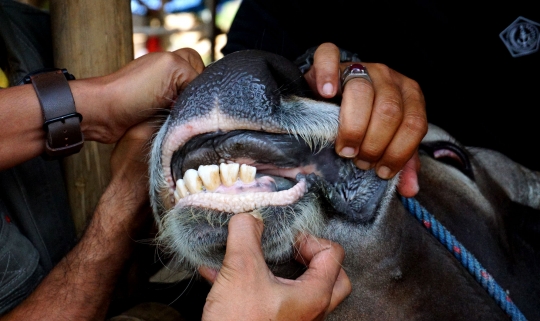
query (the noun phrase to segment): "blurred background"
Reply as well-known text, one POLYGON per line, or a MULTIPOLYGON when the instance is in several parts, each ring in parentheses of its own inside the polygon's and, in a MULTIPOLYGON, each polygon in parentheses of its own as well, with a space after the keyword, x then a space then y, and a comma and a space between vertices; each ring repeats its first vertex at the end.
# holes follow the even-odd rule
MULTIPOLYGON (((151 52, 168 51, 189 47, 198 51, 206 65, 222 57, 220 51, 226 42, 226 34, 242 0, 47 0, 5 0, 1 9, 11 7, 13 20, 0 20, 4 32, 0 37, 0 89, 16 84, 22 75, 45 66, 66 68, 79 79, 110 74, 134 59, 151 52), (55 23, 48 23, 47 14, 38 13, 34 10, 22 9, 18 2, 31 6, 50 14, 55 23), (4 34, 8 34, 13 50, 4 50, 4 34), (28 38, 17 38, 21 34, 28 38)), ((109 159, 114 145, 85 142, 85 147, 81 153, 64 159, 63 164, 73 216, 79 234, 84 230, 102 193, 110 180, 109 159)))
POLYGON ((226 34, 235 15, 241 0, 131 0, 131 6, 133 17, 133 31, 134 53, 135 58, 152 51, 170 51, 185 47, 190 47, 197 50, 207 64, 222 57, 220 51, 226 41, 226 34))
MULTIPOLYGON (((207 64, 222 57, 220 51, 226 41, 226 34, 235 15, 241 0, 131 0, 130 4, 133 18, 133 32, 134 58, 139 57, 149 52, 160 51, 170 51, 185 47, 190 47, 197 50, 207 64)), ((49 0, 16 0, 45 10, 49 10, 49 0)))

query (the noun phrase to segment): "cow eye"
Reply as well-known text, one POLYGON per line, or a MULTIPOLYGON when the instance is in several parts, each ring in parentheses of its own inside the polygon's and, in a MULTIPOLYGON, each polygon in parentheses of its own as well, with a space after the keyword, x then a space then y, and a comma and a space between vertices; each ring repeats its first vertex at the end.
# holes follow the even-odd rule
POLYGON ((459 170, 470 178, 474 179, 473 173, 469 157, 466 151, 461 147, 453 143, 445 141, 439 141, 437 142, 431 142, 426 144, 422 144, 419 149, 433 158, 441 162, 449 165, 459 170))

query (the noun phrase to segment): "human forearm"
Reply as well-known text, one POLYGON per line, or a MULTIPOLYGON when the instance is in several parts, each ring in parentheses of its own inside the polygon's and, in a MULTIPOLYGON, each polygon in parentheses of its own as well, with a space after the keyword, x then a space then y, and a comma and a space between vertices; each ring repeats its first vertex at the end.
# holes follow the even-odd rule
POLYGON ((130 195, 131 191, 124 191, 112 183, 102 198, 92 220, 80 242, 51 272, 41 283, 31 296, 5 316, 5 320, 102 320, 106 312, 118 277, 135 244, 133 240, 138 237, 132 233, 136 227, 146 221, 147 215, 138 215, 146 204, 144 195, 130 195))
MULTIPOLYGON (((8 168, 42 154, 45 147, 45 132, 43 128, 44 119, 37 96, 31 84, 12 87, 0 90, 0 127, 2 131, 0 138, 0 170, 8 168)), ((87 140, 98 140, 103 136, 102 132, 106 131, 103 118, 107 117, 107 110, 111 104, 103 97, 111 97, 105 91, 106 87, 104 83, 94 79, 72 81, 69 83, 76 105, 77 111, 83 115, 83 120, 81 127, 83 134, 87 140)))
MULTIPOLYGON (((81 127, 85 140, 106 143, 114 143, 131 127, 143 121, 160 110, 169 108, 179 92, 203 70, 204 66, 200 56, 192 49, 185 48, 172 52, 152 53, 136 59, 114 73, 105 76, 68 81, 77 111, 83 116, 81 127)), ((44 122, 40 105, 32 85, 21 85, 0 90, 0 128, 3 132, 0 136, 0 170, 8 168, 42 154, 44 150, 45 132, 42 127, 44 122)))
POLYGON ((32 85, 24 85, 0 90, 0 126, 2 133, 0 136, 0 170, 11 167, 23 161, 37 156, 44 151, 45 133, 42 129, 43 121, 41 114, 40 106, 32 85))

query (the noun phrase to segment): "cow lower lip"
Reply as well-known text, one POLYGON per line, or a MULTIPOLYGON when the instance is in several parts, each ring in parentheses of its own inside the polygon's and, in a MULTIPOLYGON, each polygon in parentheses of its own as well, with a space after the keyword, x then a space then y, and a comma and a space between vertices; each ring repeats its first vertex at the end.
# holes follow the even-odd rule
POLYGON ((289 189, 275 192, 253 192, 237 194, 211 193, 203 193, 193 194, 179 200, 175 206, 180 208, 185 207, 198 207, 221 212, 232 213, 239 213, 248 212, 265 207, 272 206, 286 206, 295 203, 307 193, 307 185, 305 180, 303 179, 289 189))

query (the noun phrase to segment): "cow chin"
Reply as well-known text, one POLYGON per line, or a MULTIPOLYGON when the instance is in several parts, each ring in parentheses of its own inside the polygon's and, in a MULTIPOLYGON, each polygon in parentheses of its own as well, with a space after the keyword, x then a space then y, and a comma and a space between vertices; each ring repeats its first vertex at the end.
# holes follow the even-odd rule
MULTIPOLYGON (((177 262, 186 269, 193 270, 202 265, 217 269, 221 266, 225 251, 228 221, 233 214, 208 208, 187 206, 189 207, 175 207, 162 216, 162 228, 157 239, 159 243, 165 245, 177 262)), ((295 237, 300 233, 307 231, 315 235, 320 235, 323 228, 324 218, 321 211, 321 207, 314 193, 308 193, 292 204, 281 206, 267 206, 247 212, 264 220, 264 229, 262 239, 262 246, 266 261, 273 265, 278 265, 289 261, 293 257, 295 237)))

